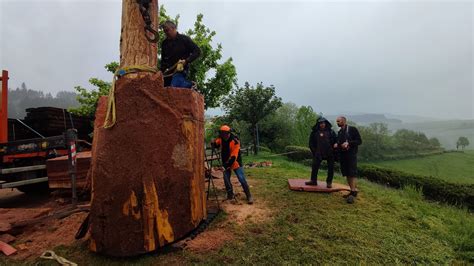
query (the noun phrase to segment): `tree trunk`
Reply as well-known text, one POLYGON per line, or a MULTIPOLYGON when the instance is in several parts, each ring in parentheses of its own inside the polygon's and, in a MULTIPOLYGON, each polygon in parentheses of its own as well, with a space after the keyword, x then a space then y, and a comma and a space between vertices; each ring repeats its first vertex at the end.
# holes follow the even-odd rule
MULTIPOLYGON (((145 23, 139 10, 139 6, 135 0, 123 0, 122 7, 122 21, 120 45, 120 67, 135 65, 143 65, 151 67, 157 67, 157 63, 158 55, 157 56, 158 47, 158 43, 150 43, 146 38, 144 29, 145 23)), ((158 23, 158 5, 157 0, 153 0, 148 10, 152 21, 152 26, 157 31, 158 23)))
POLYGON ((253 134, 254 150, 254 154, 257 155, 258 153, 258 149, 257 134, 258 134, 257 130, 257 126, 255 125, 253 125, 253 134))
MULTIPOLYGON (((204 171, 204 97, 191 89, 164 89, 162 73, 142 73, 138 75, 127 74, 116 81, 115 98, 117 119, 113 128, 103 128, 103 116, 94 132, 93 155, 91 163, 92 196, 90 218, 90 230, 91 236, 90 249, 95 252, 115 256, 132 256, 157 250, 169 243, 182 238, 195 229, 206 216, 206 201, 204 171)), ((143 21, 138 11, 138 5, 135 0, 123 0, 121 55, 121 66, 142 65, 156 67, 156 45, 148 42, 144 36, 143 21)), ((157 21, 157 2, 154 1, 149 15, 157 21)), ((99 106, 98 110, 104 110, 103 106, 99 106)))

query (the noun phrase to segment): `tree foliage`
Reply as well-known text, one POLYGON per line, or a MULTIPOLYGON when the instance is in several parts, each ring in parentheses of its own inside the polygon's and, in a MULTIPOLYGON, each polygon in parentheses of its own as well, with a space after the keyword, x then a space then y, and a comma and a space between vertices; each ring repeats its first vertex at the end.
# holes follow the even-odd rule
MULTIPOLYGON (((192 29, 188 29, 185 33, 200 47, 202 54, 196 61, 189 65, 189 79, 196 82, 198 90, 203 94, 205 102, 205 109, 219 107, 223 97, 229 93, 236 84, 237 80, 237 73, 231 57, 223 60, 222 51, 223 49, 221 44, 213 45, 213 40, 216 34, 216 32, 209 29, 204 23, 202 14, 198 14, 196 20, 192 29)), ((77 100, 81 105, 77 108, 72 108, 71 112, 84 115, 94 115, 97 103, 100 96, 108 95, 111 83, 97 78, 90 78, 89 83, 94 87, 91 91, 80 86, 74 87, 78 94, 77 100)), ((160 6, 160 23, 170 20, 179 25, 179 15, 172 17, 168 14, 163 6, 160 6)), ((113 74, 119 68, 119 63, 115 62, 111 62, 104 67, 113 74)), ((161 59, 161 45, 158 46, 158 63, 161 59)), ((164 34, 160 33, 159 40, 160 45, 165 38, 164 34)))
POLYGON ((265 87, 262 83, 258 83, 255 87, 246 82, 243 87, 241 87, 235 90, 228 96, 224 100, 224 109, 231 120, 246 121, 250 126, 250 134, 252 135, 254 142, 255 152, 258 153, 257 140, 257 126, 259 122, 276 111, 282 104, 281 99, 275 95, 275 90, 274 86, 265 87))
POLYGON ((468 138, 463 136, 462 136, 460 137, 459 137, 456 143, 457 150, 460 146, 463 149, 470 144, 468 138))
POLYGON ((281 107, 276 110, 275 113, 266 118, 261 124, 261 138, 264 143, 275 152, 283 152, 287 146, 297 145, 298 146, 307 146, 310 133, 311 133, 312 128, 316 123, 318 116, 310 106, 303 106, 299 107, 292 103, 284 103, 281 107))

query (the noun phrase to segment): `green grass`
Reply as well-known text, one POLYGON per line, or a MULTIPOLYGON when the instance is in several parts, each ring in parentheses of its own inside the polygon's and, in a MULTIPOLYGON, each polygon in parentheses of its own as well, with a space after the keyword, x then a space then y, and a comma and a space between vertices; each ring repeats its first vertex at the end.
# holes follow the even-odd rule
POLYGON ((474 151, 466 151, 463 153, 447 153, 419 158, 409 159, 404 160, 384 161, 373 163, 376 165, 410 173, 439 178, 451 182, 466 184, 474 184, 474 151))
MULTIPOLYGON (((408 264, 417 263, 430 264, 465 263, 474 261, 474 215, 462 209, 425 201, 419 192, 411 188, 400 190, 391 189, 360 179, 359 186, 361 192, 355 204, 351 205, 346 204, 340 193, 322 194, 289 191, 287 185, 287 178, 304 178, 309 176, 310 169, 300 164, 290 162, 282 157, 247 157, 246 161, 273 160, 273 167, 248 169, 246 172, 249 179, 258 180, 257 185, 252 188, 256 200, 265 202, 273 213, 272 218, 265 222, 257 223, 249 223, 242 226, 232 223, 224 223, 225 214, 212 224, 210 230, 214 227, 223 227, 235 234, 235 238, 219 250, 201 254, 167 248, 162 252, 129 259, 109 258, 90 253, 85 246, 63 247, 56 248, 57 254, 84 265, 112 265, 124 263, 141 265, 162 264, 267 264, 352 264, 392 264, 399 263, 408 264)), ((344 182, 341 177, 337 176, 335 182, 344 182)), ((46 262, 38 260, 41 264, 46 262)))

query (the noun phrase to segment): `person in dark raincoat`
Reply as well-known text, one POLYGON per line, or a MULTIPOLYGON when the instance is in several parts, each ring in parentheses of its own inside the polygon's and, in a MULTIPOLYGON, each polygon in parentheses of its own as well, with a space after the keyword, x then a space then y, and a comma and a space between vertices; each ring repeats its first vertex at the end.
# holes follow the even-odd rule
POLYGON ((327 185, 327 188, 332 188, 332 184, 334 173, 334 164, 335 158, 334 145, 337 141, 337 137, 336 133, 332 130, 332 126, 330 122, 326 119, 324 117, 320 117, 313 128, 309 138, 309 147, 311 151, 313 158, 312 165, 311 180, 305 183, 308 185, 312 185, 317 186, 317 177, 320 166, 322 161, 325 160, 327 161, 327 177, 326 181, 327 185))

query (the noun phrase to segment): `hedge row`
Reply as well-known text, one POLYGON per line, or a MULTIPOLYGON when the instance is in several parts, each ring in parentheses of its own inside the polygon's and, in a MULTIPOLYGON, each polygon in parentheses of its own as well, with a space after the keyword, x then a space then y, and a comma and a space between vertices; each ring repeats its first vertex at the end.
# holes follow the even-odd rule
POLYGON ((386 185, 397 188, 402 188, 408 185, 413 186, 419 189, 423 192, 424 197, 428 199, 466 207, 470 210, 474 210, 474 185, 452 183, 429 176, 422 176, 398 171, 371 165, 360 165, 358 169, 360 176, 370 181, 386 185))
POLYGON ((311 160, 312 158, 312 154, 310 149, 306 147, 296 146, 287 146, 286 148, 285 146, 285 151, 286 155, 289 159, 293 161, 302 162, 305 160, 311 160))
MULTIPOLYGON (((445 151, 441 150, 434 150, 432 151, 420 152, 414 153, 394 154, 380 154, 371 159, 370 161, 377 161, 396 160, 410 159, 424 157, 434 155, 439 155, 445 153, 445 151)), ((365 158, 361 158, 362 160, 365 158)))
MULTIPOLYGON (((310 149, 305 147, 297 146, 287 146, 285 149, 286 156, 291 160, 294 161, 299 162, 307 166, 312 166, 312 155, 310 149)), ((327 161, 323 160, 321 164, 320 168, 326 170, 327 168, 327 161)), ((335 172, 340 170, 340 168, 338 163, 336 163, 334 167, 335 172)))
MULTIPOLYGON (((433 151, 429 151, 416 153, 406 154, 391 154, 383 155, 381 154, 375 157, 370 160, 368 160, 359 154, 359 161, 375 161, 396 160, 417 158, 434 155, 437 155, 449 152, 453 152, 454 151, 435 150, 433 151)), ((306 147, 296 146, 286 146, 285 149, 285 153, 287 153, 287 157, 291 160, 299 162, 303 162, 305 160, 312 160, 312 155, 310 149, 306 147)))

